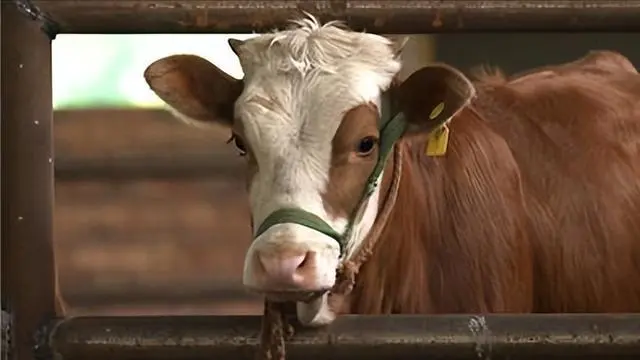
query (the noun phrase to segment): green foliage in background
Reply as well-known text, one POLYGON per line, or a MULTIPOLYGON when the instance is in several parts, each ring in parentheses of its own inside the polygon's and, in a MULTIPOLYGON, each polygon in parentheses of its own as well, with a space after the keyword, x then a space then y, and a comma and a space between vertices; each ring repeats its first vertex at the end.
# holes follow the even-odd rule
POLYGON ((150 90, 143 77, 144 70, 151 62, 168 55, 182 53, 196 54, 210 60, 232 76, 241 77, 242 72, 236 57, 229 48, 227 41, 229 37, 246 39, 256 35, 248 34, 155 34, 133 35, 80 35, 64 34, 57 37, 53 42, 53 100, 55 109, 108 107, 163 107, 161 100, 150 90))
POLYGON ((83 41, 78 41, 77 47, 72 47, 67 44, 58 51, 59 59, 54 59, 54 89, 61 89, 56 95, 54 104, 56 108, 118 107, 125 107, 134 106, 134 102, 121 90, 120 85, 129 61, 133 53, 131 38, 124 37, 114 38, 96 37, 93 44, 87 49, 83 43, 92 39, 82 39, 83 41), (70 62, 56 68, 55 60, 70 62))

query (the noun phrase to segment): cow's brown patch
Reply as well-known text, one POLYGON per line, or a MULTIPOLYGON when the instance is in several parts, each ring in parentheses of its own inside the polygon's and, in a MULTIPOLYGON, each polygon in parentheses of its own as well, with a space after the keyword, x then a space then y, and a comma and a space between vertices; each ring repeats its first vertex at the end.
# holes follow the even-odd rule
POLYGON ((368 154, 364 156, 358 152, 358 147, 361 140, 368 137, 379 139, 378 121, 379 117, 377 107, 371 104, 362 104, 346 112, 332 142, 331 167, 329 173, 329 180, 326 192, 322 195, 326 211, 333 217, 349 217, 357 206, 363 194, 364 187, 378 160, 378 145, 368 154))

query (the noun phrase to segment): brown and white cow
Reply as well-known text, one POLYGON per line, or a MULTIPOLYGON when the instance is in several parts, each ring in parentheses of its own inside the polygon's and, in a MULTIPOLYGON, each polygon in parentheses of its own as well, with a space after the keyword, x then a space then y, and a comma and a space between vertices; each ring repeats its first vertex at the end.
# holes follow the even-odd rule
POLYGON ((153 62, 144 73, 149 85, 181 119, 197 124, 221 124, 229 128, 238 151, 246 158, 254 240, 246 255, 243 284, 273 300, 296 300, 298 317, 306 325, 322 325, 333 321, 337 310, 327 306, 340 264, 355 257, 369 241, 376 241, 366 262, 360 268, 345 312, 364 314, 497 312, 640 312, 640 76, 625 56, 609 51, 592 52, 576 62, 540 69, 510 78, 486 74, 473 82, 452 67, 436 64, 420 69, 399 85, 394 79, 402 66, 398 57, 401 45, 379 35, 351 31, 332 23, 322 25, 310 17, 296 22, 292 29, 229 42, 245 71, 243 80, 234 79, 204 59, 191 55, 175 55, 153 62))

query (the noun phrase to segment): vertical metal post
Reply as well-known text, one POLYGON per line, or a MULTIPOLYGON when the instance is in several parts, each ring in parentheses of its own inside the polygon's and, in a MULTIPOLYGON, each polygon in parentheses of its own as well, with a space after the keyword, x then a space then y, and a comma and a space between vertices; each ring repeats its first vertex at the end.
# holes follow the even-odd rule
POLYGON ((1 166, 2 182, 1 186, 2 294, 2 307, 9 312, 11 320, 11 360, 35 360, 35 350, 38 344, 37 333, 46 322, 54 316, 54 257, 52 239, 53 179, 51 56, 51 40, 40 28, 40 24, 18 10, 15 2, 1 1, 1 8, 1 166))

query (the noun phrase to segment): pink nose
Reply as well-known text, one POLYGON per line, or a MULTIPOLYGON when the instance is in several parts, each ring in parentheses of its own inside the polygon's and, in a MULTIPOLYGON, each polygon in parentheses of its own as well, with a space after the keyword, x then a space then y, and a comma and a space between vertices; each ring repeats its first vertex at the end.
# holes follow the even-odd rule
POLYGON ((314 252, 273 253, 260 253, 257 254, 260 266, 256 266, 256 275, 262 288, 272 290, 304 290, 311 285, 309 282, 315 268, 316 257, 314 252))

